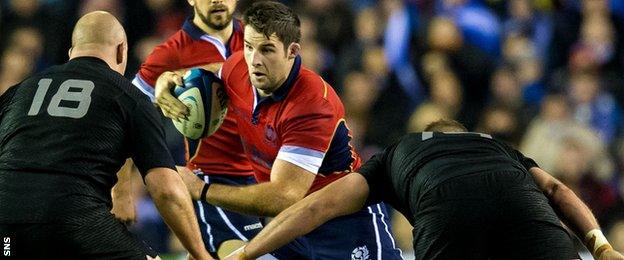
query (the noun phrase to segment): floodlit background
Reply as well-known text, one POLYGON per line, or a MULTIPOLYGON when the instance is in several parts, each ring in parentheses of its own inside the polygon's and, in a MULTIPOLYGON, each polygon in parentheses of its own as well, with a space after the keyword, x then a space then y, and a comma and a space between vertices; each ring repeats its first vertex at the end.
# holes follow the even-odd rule
MULTIPOLYGON (((458 119, 472 130, 488 133, 508 141, 533 158, 545 169, 563 181, 588 203, 599 220, 613 246, 618 250, 624 250, 624 221, 622 175, 624 156, 621 107, 624 101, 624 1, 618 0, 358 0, 293 0, 283 2, 296 9, 302 21, 303 41, 302 59, 305 65, 323 76, 341 94, 348 116, 347 121, 354 135, 353 143, 365 159, 408 132, 421 130, 430 121, 441 117, 458 119)), ((0 93, 30 74, 66 61, 73 25, 82 14, 96 10, 106 10, 117 16, 126 28, 130 45, 130 59, 126 77, 132 79, 140 64, 156 45, 176 31, 192 11, 185 0, 1 0, 0 8, 0 93)), ((141 195, 142 199, 137 202, 139 221, 131 228, 160 252, 174 256, 182 250, 169 233, 148 197, 141 195)), ((398 244, 408 259, 411 249, 411 227, 395 215, 394 229, 398 244)), ((240 0, 238 9, 243 10, 252 1, 240 0)), ((136 193, 144 194, 140 186, 136 193)))

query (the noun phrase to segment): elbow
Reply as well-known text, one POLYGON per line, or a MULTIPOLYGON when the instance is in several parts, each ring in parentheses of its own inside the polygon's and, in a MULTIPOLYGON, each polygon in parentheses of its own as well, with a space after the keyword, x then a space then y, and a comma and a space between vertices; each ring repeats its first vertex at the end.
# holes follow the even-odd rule
POLYGON ((574 192, 568 187, 564 184, 560 182, 555 183, 549 187, 547 195, 548 195, 548 198, 557 204, 562 201, 567 197, 571 195, 574 195, 574 192))
POLYGON ((161 185, 163 186, 155 187, 150 190, 150 195, 155 202, 165 202, 176 201, 182 198, 184 193, 184 191, 178 187, 177 187, 173 185, 169 186, 170 185, 161 185))
POLYGON ((283 194, 283 200, 287 206, 287 207, 292 205, 303 199, 305 196, 307 191, 295 190, 296 189, 292 189, 285 191, 283 194))

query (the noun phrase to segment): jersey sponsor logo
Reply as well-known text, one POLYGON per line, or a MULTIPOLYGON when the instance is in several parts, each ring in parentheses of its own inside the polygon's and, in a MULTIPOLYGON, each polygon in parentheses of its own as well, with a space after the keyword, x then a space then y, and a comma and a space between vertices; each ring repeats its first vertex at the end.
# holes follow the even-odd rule
POLYGON ((360 247, 358 247, 353 250, 351 255, 351 259, 354 260, 366 260, 370 259, 370 255, 366 245, 360 247))
POLYGON ((260 229, 264 227, 263 226, 261 223, 257 223, 253 224, 244 226, 244 230, 247 231, 256 229, 260 229))

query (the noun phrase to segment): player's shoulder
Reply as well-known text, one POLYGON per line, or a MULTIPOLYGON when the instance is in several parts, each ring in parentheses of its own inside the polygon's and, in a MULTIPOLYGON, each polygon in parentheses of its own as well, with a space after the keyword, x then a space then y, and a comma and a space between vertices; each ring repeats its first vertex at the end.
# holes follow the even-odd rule
POLYGON ((243 73, 247 71, 246 63, 245 63, 243 51, 239 51, 234 53, 228 57, 224 63, 223 63, 221 71, 221 77, 224 81, 228 79, 230 74, 233 72, 243 72, 243 73))
POLYGON ((182 30, 179 30, 172 35, 156 46, 150 56, 157 55, 171 55, 175 54, 182 49, 191 42, 191 37, 182 30))
POLYGON ((334 103, 340 100, 339 99, 335 91, 331 85, 327 82, 318 74, 302 66, 298 76, 293 90, 297 93, 291 96, 299 102, 306 100, 325 103, 326 102, 334 103))

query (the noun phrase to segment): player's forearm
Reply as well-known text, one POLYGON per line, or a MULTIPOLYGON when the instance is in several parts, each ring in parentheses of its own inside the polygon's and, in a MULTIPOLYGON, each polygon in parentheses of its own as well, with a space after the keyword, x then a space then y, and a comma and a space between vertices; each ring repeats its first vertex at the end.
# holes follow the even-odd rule
POLYGON ((323 210, 321 203, 315 202, 314 199, 309 197, 299 202, 288 208, 281 213, 266 226, 245 248, 245 253, 246 259, 254 259, 271 252, 293 240, 298 237, 305 235, 332 218, 327 210, 323 210))
POLYGON ((204 247, 200 233, 197 220, 195 216, 194 211, 189 194, 181 180, 174 178, 168 178, 166 185, 160 185, 157 187, 150 187, 148 184, 148 188, 156 206, 166 223, 173 231, 190 254, 197 259, 204 259, 209 257, 204 247))
POLYGON ((229 210, 249 215, 266 216, 275 216, 302 198, 301 197, 293 196, 288 192, 283 190, 281 185, 269 182, 258 184, 240 187, 234 186, 215 184, 210 185, 206 198, 209 203, 229 210))
POLYGON ((573 191, 561 183, 559 183, 553 187, 552 192, 549 196, 551 203, 564 222, 583 240, 588 232, 594 229, 598 229, 599 227, 598 223, 591 211, 573 191))

